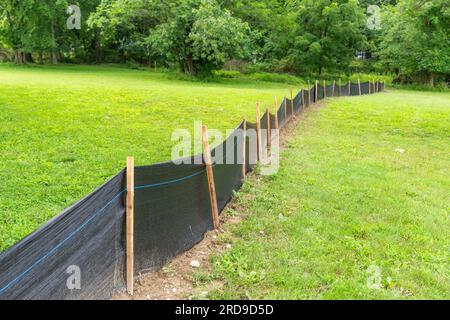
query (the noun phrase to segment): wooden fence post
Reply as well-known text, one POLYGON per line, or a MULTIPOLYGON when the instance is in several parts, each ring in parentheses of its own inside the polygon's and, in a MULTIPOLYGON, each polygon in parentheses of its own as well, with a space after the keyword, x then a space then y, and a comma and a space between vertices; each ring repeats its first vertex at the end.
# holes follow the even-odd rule
POLYGON ((337 81, 333 80, 332 87, 332 97, 336 96, 335 95, 335 88, 336 82, 337 81))
POLYGON ((275 118, 275 129, 279 129, 278 112, 278 104, 276 96, 274 102, 275 110, 275 114, 274 112, 275 118))
POLYGON ((318 100, 318 80, 316 80, 315 83, 315 102, 319 101, 318 100))
POLYGON ((127 185, 126 208, 126 272, 127 290, 130 295, 134 295, 134 187, 134 157, 127 157, 126 181, 127 185))
POLYGON ((215 186, 214 176, 212 166, 212 162, 211 153, 209 145, 208 136, 207 126, 202 126, 202 137, 204 149, 204 158, 206 167, 210 197, 210 198, 214 228, 216 230, 218 230, 220 226, 220 222, 219 217, 217 201, 215 186))
POLYGON ((327 97, 326 92, 327 94, 326 89, 326 80, 323 80, 323 88, 324 86, 323 91, 324 95, 324 99, 327 97))
POLYGON ((257 133, 257 137, 258 155, 258 161, 262 162, 262 155, 263 157, 262 150, 262 144, 261 127, 261 123, 260 108, 259 103, 258 101, 256 108, 256 117, 257 133))
POLYGON ((359 77, 358 79, 358 83, 359 95, 361 96, 362 95, 361 84, 359 77))
POLYGON ((247 157, 246 151, 247 145, 247 122, 246 118, 244 118, 243 125, 243 151, 242 157, 243 161, 242 166, 242 171, 243 179, 245 179, 247 170, 246 161, 247 163, 246 155, 247 157))
POLYGON ((341 79, 339 79, 338 88, 338 97, 341 97, 341 79))
POLYGON ((349 79, 348 84, 348 96, 351 96, 351 82, 349 79))
POLYGON ((267 106, 266 110, 267 118, 267 146, 270 147, 271 145, 271 135, 270 120, 271 120, 269 108, 267 106))

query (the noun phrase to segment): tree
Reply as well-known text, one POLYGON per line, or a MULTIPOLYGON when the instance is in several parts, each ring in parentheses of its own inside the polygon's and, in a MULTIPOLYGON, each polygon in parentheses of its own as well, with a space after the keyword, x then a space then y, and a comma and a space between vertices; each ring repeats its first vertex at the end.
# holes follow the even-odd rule
POLYGON ((384 66, 395 71, 402 77, 408 77, 412 80, 427 83, 434 86, 437 76, 448 76, 450 72, 450 7, 446 0, 424 0, 420 1, 402 0, 397 5, 386 8, 383 17, 383 28, 379 53, 379 57, 384 66))
POLYGON ((215 0, 189 0, 181 1, 172 7, 171 18, 168 22, 161 23, 152 30, 146 40, 153 52, 166 59, 178 62, 181 70, 191 74, 208 73, 214 68, 220 67, 226 60, 235 57, 242 57, 248 54, 249 48, 249 28, 247 24, 232 16, 229 11, 222 9, 215 0))
POLYGON ((346 70, 355 56, 356 51, 365 46, 365 37, 363 33, 366 23, 366 18, 362 9, 356 0, 304 0, 299 2, 295 5, 297 16, 297 26, 293 42, 292 47, 289 51, 289 58, 298 71, 322 73, 325 68, 327 71, 346 70))

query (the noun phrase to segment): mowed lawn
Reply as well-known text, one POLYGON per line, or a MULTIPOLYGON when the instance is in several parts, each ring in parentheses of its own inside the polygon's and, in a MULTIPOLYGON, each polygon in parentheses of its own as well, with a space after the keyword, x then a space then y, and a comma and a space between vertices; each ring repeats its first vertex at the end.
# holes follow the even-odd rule
POLYGON ((4 250, 34 230, 46 221, 99 186, 125 166, 127 156, 135 156, 137 166, 171 159, 171 138, 173 130, 186 128, 193 132, 194 121, 200 121, 212 128, 223 129, 233 129, 245 118, 254 119, 256 100, 272 105, 274 95, 280 96, 289 94, 289 86, 282 84, 239 80, 222 80, 218 83, 202 83, 171 79, 165 74, 107 66, 92 67, 88 66, 20 67, 0 64, 0 251, 4 250))
POLYGON ((450 287, 450 94, 442 93, 396 91, 370 96, 326 100, 327 107, 310 110, 296 128, 282 154, 281 170, 276 176, 259 178, 247 184, 237 197, 238 210, 229 209, 226 215, 249 216, 238 225, 229 225, 221 240, 225 243, 233 241, 232 249, 213 258, 214 273, 195 272, 194 279, 198 282, 200 291, 209 291, 209 298, 252 299, 450 299, 450 287))

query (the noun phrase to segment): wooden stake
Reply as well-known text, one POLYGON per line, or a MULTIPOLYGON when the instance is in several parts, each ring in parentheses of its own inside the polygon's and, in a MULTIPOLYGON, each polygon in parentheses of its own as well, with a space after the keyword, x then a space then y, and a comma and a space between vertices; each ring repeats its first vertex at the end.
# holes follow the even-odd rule
POLYGON ((279 130, 278 114, 278 104, 276 96, 275 99, 274 103, 275 109, 275 114, 274 112, 275 118, 275 129, 279 130))
POLYGON ((212 162, 211 153, 209 145, 208 136, 207 126, 202 126, 202 137, 204 149, 204 159, 205 161, 207 174, 209 191, 210 195, 210 199, 214 229, 218 230, 220 226, 220 222, 219 217, 217 201, 215 186, 214 176, 212 166, 212 162))
POLYGON ((323 80, 323 86, 324 100, 327 96, 326 95, 326 80, 323 80))
POLYGON ((338 97, 342 96, 341 95, 341 79, 339 79, 338 88, 338 97))
POLYGON ((271 135, 270 120, 271 120, 270 116, 270 112, 268 107, 266 108, 267 120, 267 146, 270 147, 271 145, 271 135))
POLYGON ((126 272, 127 290, 130 295, 134 295, 134 187, 134 157, 127 157, 127 166, 126 175, 127 185, 126 208, 126 272))
POLYGON ((360 79, 358 79, 358 83, 359 95, 361 96, 362 95, 361 84, 360 79))
POLYGON ((336 82, 337 81, 333 80, 332 89, 332 97, 336 96, 335 95, 335 88, 336 82))
POLYGON ((244 118, 243 127, 243 152, 242 157, 243 161, 242 166, 242 174, 244 180, 246 176, 246 174, 247 169, 246 162, 247 161, 246 157, 247 131, 247 122, 246 118, 244 118))
POLYGON ((348 84, 348 96, 352 95, 351 94, 351 82, 349 79, 348 84))
POLYGON ((258 155, 258 161, 262 162, 262 144, 261 127, 261 123, 260 108, 259 103, 258 101, 256 108, 256 117, 257 133, 257 137, 258 155))
POLYGON ((315 101, 317 104, 318 98, 318 80, 316 80, 315 83, 315 101))

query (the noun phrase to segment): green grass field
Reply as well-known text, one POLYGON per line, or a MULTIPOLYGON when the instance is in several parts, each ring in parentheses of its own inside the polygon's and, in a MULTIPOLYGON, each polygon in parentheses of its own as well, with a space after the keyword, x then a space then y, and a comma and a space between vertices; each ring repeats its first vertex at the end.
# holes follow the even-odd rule
POLYGON ((407 91, 397 91, 377 95, 329 100, 325 108, 310 110, 296 128, 282 154, 281 171, 274 177, 260 177, 246 184, 237 197, 237 206, 241 209, 229 209, 226 215, 247 216, 246 220, 237 225, 229 225, 221 240, 226 243, 233 240, 233 249, 213 257, 214 273, 194 272, 200 290, 208 287, 210 298, 243 299, 407 299, 450 299, 450 206, 450 94, 407 91))
POLYGON ((221 80, 215 83, 206 83, 183 81, 172 79, 163 73, 155 73, 108 66, 98 67, 78 66, 38 67, 20 67, 9 65, 0 65, 0 181, 0 251, 4 250, 34 230, 46 221, 99 186, 125 166, 127 156, 135 156, 137 165, 169 160, 171 156, 171 135, 174 129, 183 128, 193 130, 194 120, 200 120, 211 128, 224 129, 234 129, 242 120, 244 116, 254 119, 256 100, 272 103, 274 95, 282 96, 290 92, 286 84, 239 80, 221 80))
MULTIPOLYGON (((280 173, 271 177, 259 177, 247 183, 236 198, 240 211, 228 210, 227 215, 248 215, 247 219, 223 235, 223 241, 234 241, 232 250, 213 257, 214 271, 210 274, 195 273, 195 278, 201 287, 216 279, 224 285, 210 292, 210 298, 340 299, 345 298, 450 298, 449 214, 450 168, 450 93, 394 91, 377 95, 329 100, 325 108, 309 110, 296 128, 283 152, 280 173), (366 284, 368 279, 376 284, 379 277, 380 289, 369 289, 366 284), (380 276, 366 270, 371 266, 379 268, 380 276)), ((171 132, 178 127, 192 130, 194 120, 201 120, 211 128, 232 129, 246 116, 253 120, 256 100, 272 105, 273 97, 289 94, 286 84, 233 79, 224 79, 209 83, 176 80, 165 74, 106 66, 18 67, 0 64, 0 226, 0 251, 15 243, 60 211, 90 192, 124 167, 127 155, 135 155, 138 166, 171 159, 171 132)))

